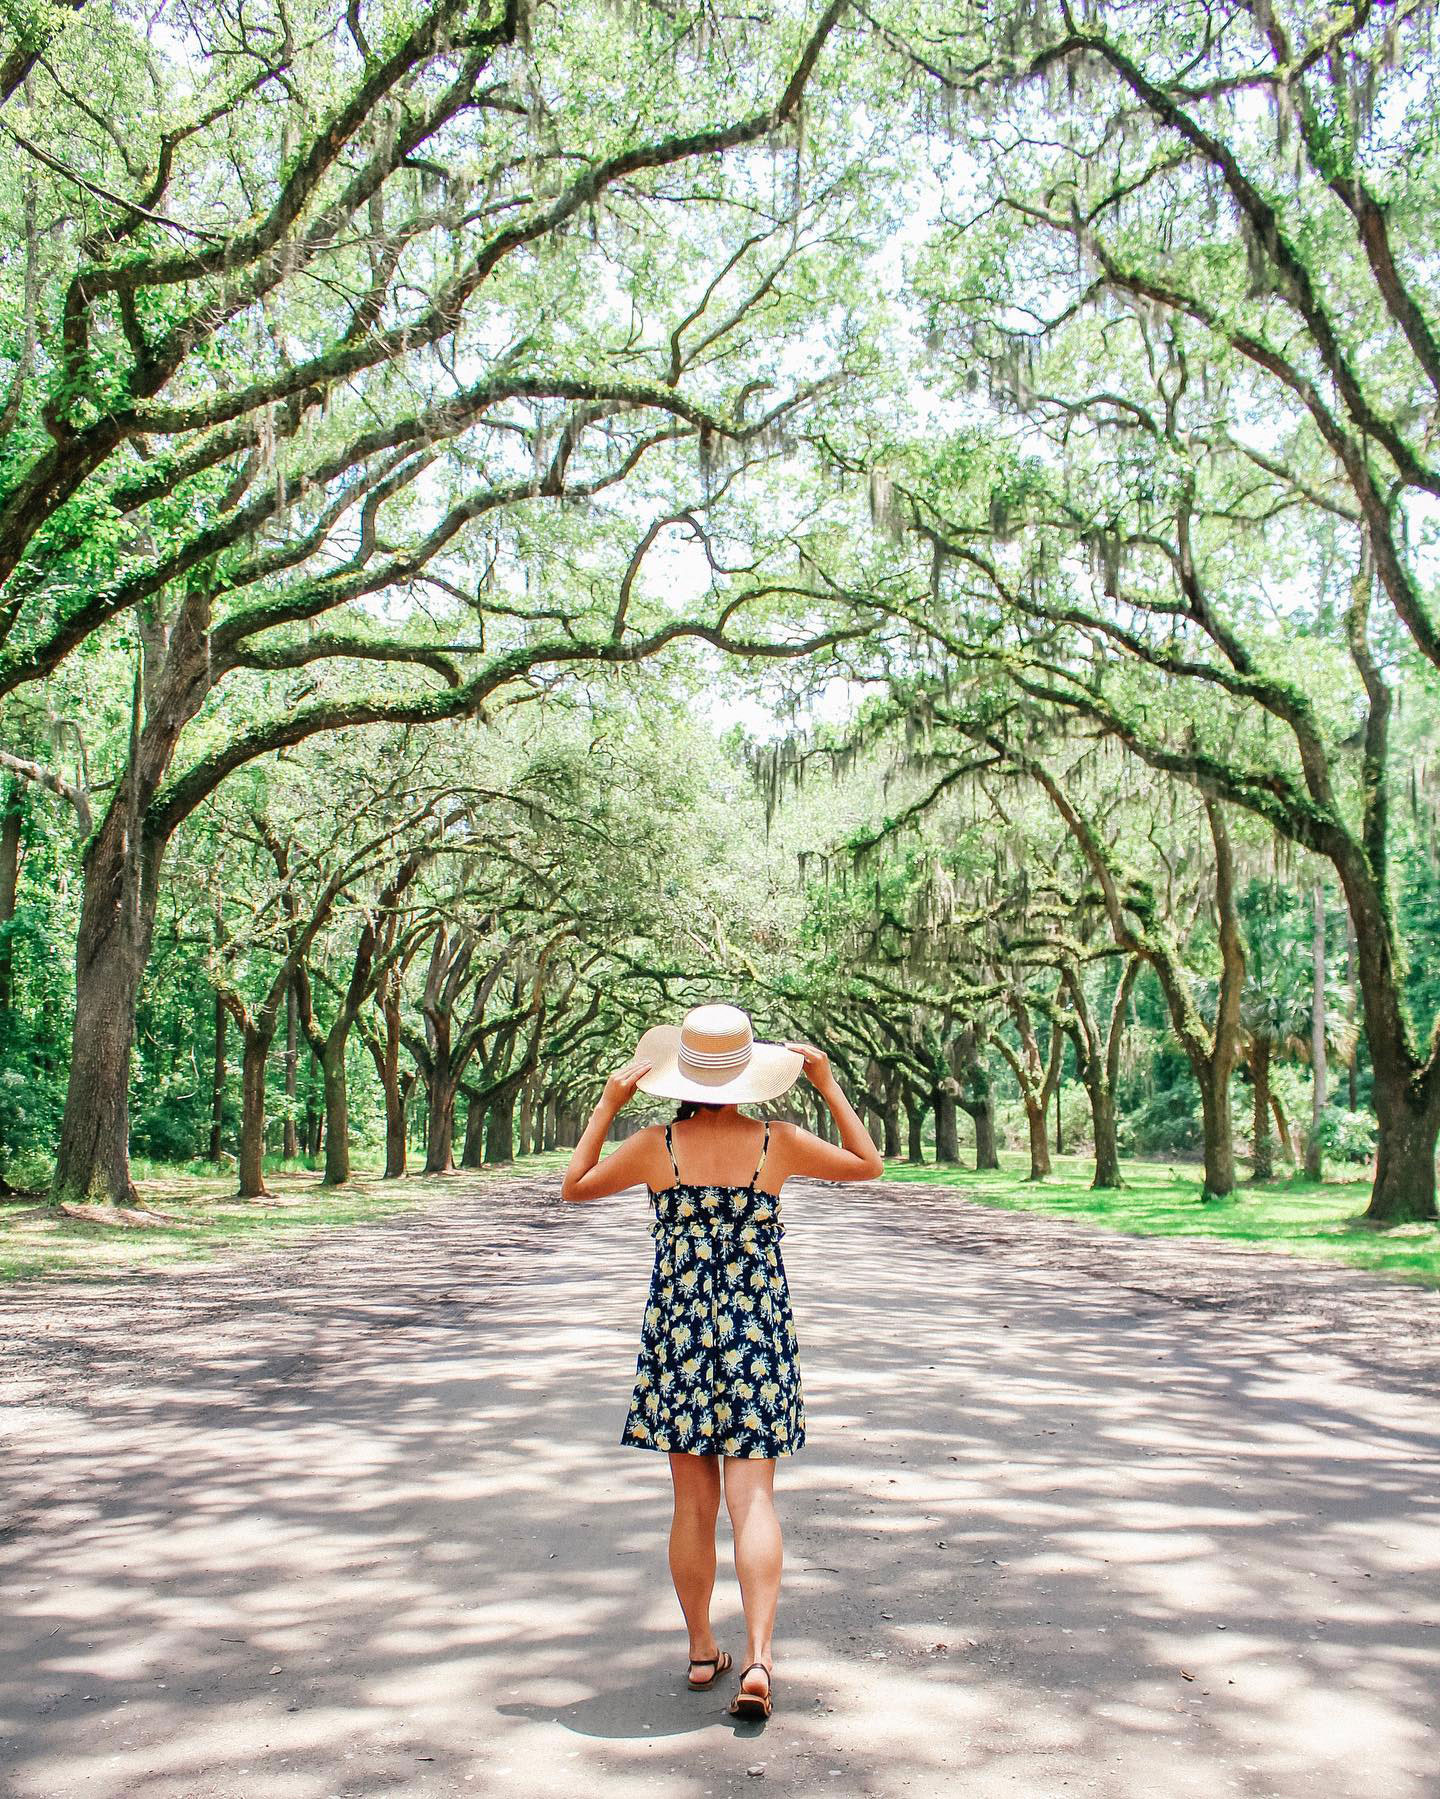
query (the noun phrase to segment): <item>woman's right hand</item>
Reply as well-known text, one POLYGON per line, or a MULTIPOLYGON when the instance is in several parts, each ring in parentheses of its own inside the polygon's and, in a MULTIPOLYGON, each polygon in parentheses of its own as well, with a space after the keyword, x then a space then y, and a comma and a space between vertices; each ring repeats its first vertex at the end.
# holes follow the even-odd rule
POLYGON ((629 1062, 608 1077, 603 1094, 603 1103, 617 1113, 633 1098, 639 1081, 652 1065, 649 1059, 633 1058, 629 1062))
POLYGON ((786 1041, 784 1047, 801 1055, 803 1062, 803 1073, 818 1090, 834 1083, 827 1054, 811 1044, 795 1041, 786 1041))

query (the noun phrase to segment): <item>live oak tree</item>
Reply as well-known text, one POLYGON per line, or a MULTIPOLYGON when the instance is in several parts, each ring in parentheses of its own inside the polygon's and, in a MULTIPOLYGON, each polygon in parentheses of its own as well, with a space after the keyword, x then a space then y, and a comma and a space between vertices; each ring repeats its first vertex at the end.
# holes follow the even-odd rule
MULTIPOLYGON (((669 27, 641 18, 641 55, 608 11, 531 19, 519 5, 440 0, 369 17, 363 6, 245 10, 202 5, 147 26, 115 12, 94 32, 88 14, 11 57, 3 124, 13 149, 6 199, 25 247, 0 480, 0 699, 79 690, 107 667, 109 693, 130 695, 98 780, 85 753, 0 750, 7 769, 73 803, 85 845, 74 1029, 56 1196, 127 1196, 127 1087, 135 999, 151 944, 164 851, 178 825, 238 767, 317 733, 377 721, 426 723, 473 714, 518 682, 590 662, 629 663, 692 631, 765 654, 776 641, 744 634, 733 593, 691 619, 656 611, 625 579, 639 527, 620 515, 595 536, 589 593, 548 604, 536 585, 545 510, 606 495, 646 464, 729 441, 756 446, 817 387, 785 388, 774 379, 796 308, 781 298, 787 269, 845 259, 824 228, 843 201, 843 170, 762 179, 753 158, 728 182, 714 158, 769 143, 792 126, 841 8, 788 23, 719 71, 683 41, 669 46, 686 79, 661 76, 652 57, 669 27)), ((827 637, 790 631, 784 654, 827 637)))
POLYGON ((1392 892, 1395 705, 1402 683, 1425 693, 1440 645, 1425 569, 1425 508, 1440 490, 1433 451, 1440 373, 1433 235, 1440 212, 1433 172, 1438 67, 1428 48, 1433 6, 1078 8, 1042 4, 951 18, 921 6, 887 16, 891 47, 938 121, 941 216, 915 288, 931 329, 925 373, 950 396, 961 426, 941 444, 899 446, 883 474, 889 514, 922 536, 951 656, 987 659, 1031 699, 1069 714, 1331 864, 1350 911, 1380 1137, 1372 1219, 1434 1218, 1440 1037, 1410 1019, 1392 892))

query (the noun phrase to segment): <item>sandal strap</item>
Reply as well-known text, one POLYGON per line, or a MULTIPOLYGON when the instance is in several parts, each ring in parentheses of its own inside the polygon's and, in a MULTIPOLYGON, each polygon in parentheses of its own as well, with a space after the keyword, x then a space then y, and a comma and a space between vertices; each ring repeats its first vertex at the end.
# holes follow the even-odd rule
POLYGON ((724 1652, 722 1650, 721 1654, 711 1658, 690 1658, 690 1666, 699 1666, 712 1665, 717 1666, 722 1657, 724 1652))
POLYGON ((746 1674, 755 1668, 760 1668, 767 1673, 767 1680, 770 1678, 771 1672, 770 1668, 762 1662, 757 1661, 750 1664, 745 1668, 740 1671, 739 1677, 742 1682, 746 1674))

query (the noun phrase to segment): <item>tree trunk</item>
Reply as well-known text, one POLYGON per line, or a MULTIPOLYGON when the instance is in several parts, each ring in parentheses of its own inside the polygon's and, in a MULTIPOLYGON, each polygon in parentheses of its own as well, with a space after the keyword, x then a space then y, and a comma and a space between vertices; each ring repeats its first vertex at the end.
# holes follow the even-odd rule
POLYGON ((428 1090, 429 1114, 427 1123, 425 1173, 433 1175, 453 1172, 455 1166, 453 1156, 457 1083, 437 1076, 430 1081, 428 1090))
POLYGON ((907 1095, 905 1102, 907 1125, 907 1161, 914 1165, 924 1165, 923 1139, 923 1130, 926 1107, 923 1100, 917 1095, 907 1095))
POLYGON ((128 1087, 137 1000, 153 937, 162 849, 145 838, 131 850, 123 790, 93 837, 83 859, 83 893, 76 947, 75 1007, 68 1085, 51 1195, 55 1202, 134 1204, 138 1198, 130 1176, 128 1154, 128 1087))
POLYGON ((1440 1126, 1440 1071, 1433 1056, 1418 1061, 1412 1040, 1394 948, 1390 915, 1382 887, 1377 886, 1372 870, 1357 855, 1336 860, 1353 921, 1360 989, 1373 1079, 1372 1100, 1378 1126, 1376 1181, 1364 1216, 1373 1223, 1390 1224, 1436 1220, 1435 1145, 1440 1126))
POLYGON ((883 1114, 883 1155, 892 1160, 898 1160, 901 1155, 901 1104, 898 1092, 893 1091, 887 1094, 883 1114))
POLYGON ((217 992, 214 1003, 214 1041, 210 1132, 207 1158, 216 1165, 220 1162, 222 1146, 223 1106, 226 1081, 226 1039, 228 1012, 221 997, 217 992))
POLYGON ((956 1098, 942 1084, 933 1089, 932 1103, 935 1119, 936 1157, 937 1163, 958 1164, 960 1158, 959 1154, 956 1098))
POLYGON ((514 1160, 513 1122, 514 1118, 514 1094, 509 1090, 503 1090, 492 1099, 487 1115, 484 1155, 486 1164, 510 1163, 514 1160))
POLYGON ((152 944, 162 862, 172 821, 163 830, 146 828, 146 812, 168 771, 179 736, 210 690, 209 600, 199 586, 182 603, 171 626, 162 670, 138 669, 131 705, 128 765, 83 856, 83 892, 76 944, 76 988, 68 1087, 52 1186, 53 1200, 131 1203, 135 1198, 128 1157, 128 1086, 137 997, 152 944))
POLYGON ((970 1110, 975 1132, 975 1165, 977 1170, 998 1170, 1000 1166, 995 1128, 993 1101, 987 1087, 984 1097, 970 1110))
POLYGON ((1365 1217, 1385 1224, 1434 1219, 1436 1215, 1436 1141, 1440 1123, 1433 1091, 1428 1105, 1417 1104, 1411 1093, 1403 1090, 1398 1096, 1376 1073, 1374 1097, 1378 1123, 1376 1178, 1365 1217))
POLYGON ((1025 1095, 1024 1100, 1027 1120, 1030 1162, 1029 1181, 1039 1181, 1049 1176, 1052 1171, 1048 1139, 1048 1124, 1045 1105, 1041 1100, 1025 1095))
POLYGON ((535 1112, 533 1084, 527 1080, 522 1089, 520 1101, 519 1132, 519 1151, 522 1156, 527 1156, 533 1153, 535 1148, 534 1133, 535 1112))
POLYGON ((1253 1087, 1253 1127, 1252 1181, 1267 1182, 1274 1178, 1274 1142, 1270 1128, 1270 1069, 1272 1050, 1271 1039, 1266 1035, 1256 1035, 1252 1041, 1250 1064, 1253 1087))
POLYGON ((1119 1164, 1114 1097, 1107 1080, 1098 1080, 1087 1086, 1091 1106, 1095 1161, 1095 1171, 1092 1188, 1098 1190, 1117 1190, 1123 1185, 1119 1164))
POLYGON ((1204 1178, 1201 1202, 1227 1199, 1233 1194, 1235 1186, 1235 1166, 1228 1071, 1222 1075, 1208 1067, 1196 1071, 1201 1093, 1204 1148, 1204 1178))
POLYGON ((553 1093, 547 1097, 543 1109, 543 1150, 551 1151, 558 1147, 558 1099, 553 1093))
POLYGON ((300 1153, 297 1128, 298 1070, 298 999, 293 978, 286 990, 286 1042, 284 1076, 284 1089, 286 1101, 282 1153, 286 1160, 295 1160, 300 1153))
POLYGON ((1326 925, 1323 887, 1318 881, 1313 888, 1313 927, 1312 950, 1313 975, 1311 1028, 1313 1091, 1311 1126, 1306 1143, 1305 1172, 1308 1179, 1319 1181, 1323 1175, 1323 1153, 1320 1138, 1321 1121, 1328 1099, 1328 1068, 1326 1050, 1325 974, 1326 968, 1326 925))
POLYGON ((317 1109, 315 1101, 317 1062, 313 1054, 307 1066, 304 1139, 307 1154, 313 1157, 318 1154, 322 1146, 323 1122, 323 1109, 317 1109))
POLYGON ((243 1035, 242 1080, 242 1105, 239 1162, 239 1197, 267 1197, 263 1171, 266 1121, 266 1082, 268 1057, 273 1041, 273 1032, 246 1030, 243 1035))
POLYGON ((21 840, 25 806, 23 782, 13 775, 8 782, 0 812, 0 1020, 11 1010, 14 1002, 14 960, 13 941, 8 927, 14 918, 18 901, 21 840))
POLYGON ((1358 1081, 1359 1077, 1359 1054, 1361 1035, 1359 1012, 1360 1008, 1355 927, 1351 910, 1347 907, 1345 913, 1346 939, 1346 980, 1349 991, 1348 1015, 1351 1027, 1351 1047, 1347 1067, 1348 1107, 1352 1112, 1359 1109, 1358 1081))
POLYGON ((339 1186, 349 1181, 351 1175, 346 1057, 346 1036, 332 1032, 326 1043, 325 1055, 321 1064, 324 1084, 325 1151, 324 1185, 339 1186))
POLYGON ((468 1102, 466 1113, 466 1123, 461 1160, 461 1166, 465 1169, 478 1169, 484 1161, 484 1130, 486 1106, 478 1097, 471 1096, 468 1102))
POLYGON ((1297 1161, 1289 1124, 1279 1095, 1272 1086, 1270 1094, 1270 1102, 1283 1154, 1289 1164, 1293 1167, 1297 1161))
POLYGON ((403 1178, 407 1172, 408 1140, 407 1104, 411 1083, 402 1081, 399 1065, 401 1045, 401 1006, 398 976, 391 969, 377 997, 384 1028, 383 1037, 378 1040, 367 1033, 366 1037, 380 1080, 384 1097, 386 1124, 386 1158, 384 1178, 391 1181, 403 1178))
POLYGON ((994 1122, 994 1108, 991 1081, 982 1059, 983 1037, 974 1026, 965 1028, 951 1047, 952 1071, 960 1084, 957 1099, 972 1121, 975 1134, 975 1166, 977 1170, 998 1169, 999 1163, 994 1122))

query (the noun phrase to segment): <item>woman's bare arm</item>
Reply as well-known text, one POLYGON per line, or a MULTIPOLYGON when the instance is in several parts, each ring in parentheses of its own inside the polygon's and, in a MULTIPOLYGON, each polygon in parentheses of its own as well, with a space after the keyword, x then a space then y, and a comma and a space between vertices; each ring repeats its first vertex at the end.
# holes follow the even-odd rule
POLYGON ((837 1083, 824 1052, 809 1044, 790 1042, 785 1045, 803 1056, 805 1074, 829 1109, 839 1130, 841 1141, 838 1147, 802 1127, 788 1127, 778 1145, 781 1179, 793 1175, 838 1181, 855 1181, 879 1178, 884 1172, 883 1160, 867 1129, 837 1083))
POLYGON ((612 1075, 576 1146, 562 1180, 561 1197, 566 1201, 581 1202, 606 1196, 643 1182, 650 1184, 650 1175, 660 1174, 655 1131, 643 1131, 626 1140, 601 1161, 601 1152, 613 1120, 634 1095, 638 1080, 650 1069, 649 1061, 635 1059, 612 1075))

